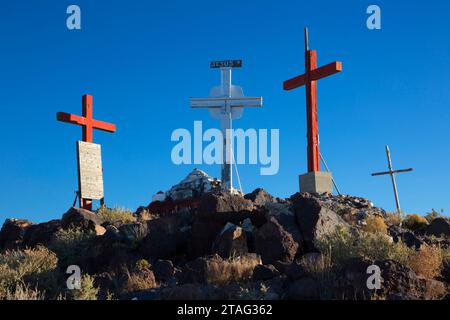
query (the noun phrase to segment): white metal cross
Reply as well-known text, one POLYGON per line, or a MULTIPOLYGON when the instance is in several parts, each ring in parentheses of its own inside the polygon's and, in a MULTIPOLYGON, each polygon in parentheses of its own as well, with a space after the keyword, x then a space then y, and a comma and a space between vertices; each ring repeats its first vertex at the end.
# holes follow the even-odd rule
POLYGON ((216 61, 211 63, 211 68, 215 68, 219 67, 221 71, 221 85, 212 88, 208 98, 191 98, 190 103, 192 108, 208 108, 210 114, 213 118, 220 119, 221 125, 221 130, 223 137, 223 147, 221 177, 222 190, 233 192, 232 166, 233 164, 233 146, 232 123, 232 119, 238 119, 242 116, 244 107, 262 107, 262 97, 245 97, 242 88, 231 84, 232 67, 241 67, 243 61, 237 60, 231 60, 229 61, 216 61))

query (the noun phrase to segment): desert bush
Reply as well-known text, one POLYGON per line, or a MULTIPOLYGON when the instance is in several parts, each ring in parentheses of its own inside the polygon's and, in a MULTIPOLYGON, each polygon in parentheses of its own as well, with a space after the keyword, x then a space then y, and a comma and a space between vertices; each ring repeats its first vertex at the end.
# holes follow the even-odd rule
POLYGON ((40 291, 36 288, 37 289, 32 289, 27 285, 26 285, 19 283, 12 289, 8 289, 6 292, 5 299, 8 300, 44 300, 45 296, 44 291, 40 291))
POLYGON ((421 230, 428 224, 427 219, 417 214, 409 214, 411 215, 407 215, 403 222, 403 226, 408 229, 412 231, 419 231, 421 230))
POLYGON ((70 265, 79 264, 79 261, 83 259, 87 256, 91 240, 95 237, 95 232, 82 230, 78 228, 72 228, 66 230, 62 229, 58 231, 55 235, 55 239, 51 242, 49 246, 51 250, 57 254, 59 261, 59 265, 64 268, 70 265))
POLYGON ((258 287, 241 287, 239 292, 236 297, 230 297, 230 299, 247 300, 275 300, 279 298, 279 296, 275 294, 270 291, 270 287, 266 286, 264 283, 260 283, 258 287))
POLYGON ((87 274, 86 274, 81 277, 81 284, 80 289, 78 289, 68 290, 68 298, 72 300, 97 300, 97 296, 99 291, 99 289, 94 286, 94 277, 91 276, 87 274))
POLYGON ((150 269, 151 265, 148 261, 144 259, 141 259, 137 261, 135 265, 136 270, 141 270, 150 269))
POLYGON ((363 228, 364 231, 371 233, 382 233, 386 234, 387 232, 387 226, 383 218, 384 217, 378 216, 374 215, 370 216, 365 220, 366 224, 363 228))
POLYGON ((122 289, 122 294, 127 294, 139 291, 151 289, 156 288, 157 286, 156 282, 155 277, 152 272, 148 274, 133 273, 129 275, 122 289))
POLYGON ((431 246, 423 245, 419 250, 415 251, 412 255, 409 263, 410 267, 414 270, 416 274, 423 276, 427 278, 433 278, 437 276, 441 273, 441 269, 443 264, 443 252, 439 247, 435 246, 431 246))
POLYGON ((353 257, 360 257, 372 260, 379 260, 392 259, 404 264, 408 263, 412 250, 400 241, 396 243, 392 241, 392 238, 383 233, 376 233, 358 232, 352 233, 342 228, 337 228, 332 232, 325 235, 315 241, 316 247, 323 253, 329 256, 332 265, 338 269, 342 268, 349 259, 353 257))
POLYGON ((54 253, 44 247, 38 247, 34 249, 8 251, 0 255, 0 299, 19 297, 26 298, 28 294, 31 299, 34 295, 37 298, 44 294, 38 291, 45 289, 51 294, 57 288, 56 272, 55 272, 58 260, 54 253))
POLYGON ((440 211, 442 212, 438 212, 434 209, 432 209, 432 211, 426 214, 425 217, 425 218, 428 222, 429 223, 435 219, 443 216, 443 210, 440 211))
POLYGON ((259 256, 251 255, 243 255, 241 256, 231 257, 226 260, 218 259, 220 258, 208 260, 206 271, 206 281, 210 284, 225 284, 230 282, 239 281, 244 281, 250 279, 253 274, 254 268, 259 264, 261 264, 261 260, 259 256))
POLYGON ((401 222, 402 222, 402 218, 400 214, 396 212, 387 212, 386 215, 385 221, 386 221, 388 225, 399 226, 400 226, 401 222))
POLYGON ((114 208, 107 208, 106 206, 102 206, 98 208, 96 212, 98 216, 102 219, 102 221, 115 225, 120 225, 128 223, 136 222, 136 218, 133 215, 131 211, 123 208, 118 207, 114 208))
POLYGON ((135 223, 131 224, 127 224, 121 227, 121 232, 126 240, 127 245, 132 248, 135 249, 141 244, 143 239, 147 236, 148 232, 147 224, 138 223, 135 223))

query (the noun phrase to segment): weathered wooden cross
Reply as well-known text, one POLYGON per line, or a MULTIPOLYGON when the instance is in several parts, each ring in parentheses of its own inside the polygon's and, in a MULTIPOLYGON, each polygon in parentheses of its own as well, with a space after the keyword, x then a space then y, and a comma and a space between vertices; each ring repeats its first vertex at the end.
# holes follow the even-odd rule
MULTIPOLYGON (((305 73, 290 79, 283 82, 283 86, 284 90, 291 90, 299 87, 305 85, 306 91, 306 104, 307 126, 307 161, 308 173, 313 173, 320 172, 320 159, 319 136, 317 105, 317 88, 316 81, 342 71, 342 63, 336 61, 321 67, 317 68, 317 55, 316 50, 309 50, 308 39, 308 29, 305 27, 305 73)), ((311 183, 304 183, 303 186, 308 190, 302 190, 308 192, 323 191, 321 187, 317 185, 318 181, 316 180, 320 174, 316 175, 313 174, 300 176, 300 180, 312 178, 311 183), (306 187, 313 184, 312 188, 306 187)), ((326 185, 331 185, 331 174, 330 177, 330 183, 326 185)), ((299 182, 302 186, 302 181, 299 182)))
MULTIPOLYGON (((100 162, 100 165, 95 164, 97 168, 91 169, 92 172, 100 166, 101 171, 100 145, 92 144, 93 140, 93 129, 97 129, 109 132, 115 132, 117 127, 113 124, 93 119, 93 99, 92 95, 86 95, 88 94, 82 96, 82 116, 60 112, 57 113, 57 120, 82 126, 82 139, 83 143, 78 142, 78 161, 79 163, 78 168, 79 188, 78 192, 80 199, 80 207, 88 210, 92 210, 92 199, 82 197, 81 183, 80 166, 81 159, 80 161, 80 147, 91 157, 94 157, 96 162, 100 162)), ((103 181, 101 181, 101 196, 103 193, 103 181)), ((87 180, 90 180, 88 176, 87 180)))
POLYGON ((212 88, 208 98, 191 98, 190 103, 192 108, 208 108, 210 114, 213 118, 220 119, 221 123, 221 129, 223 137, 223 147, 221 177, 221 185, 223 190, 233 192, 232 171, 233 158, 232 141, 232 119, 237 119, 243 116, 243 107, 262 107, 262 97, 245 97, 242 88, 231 83, 231 78, 232 68, 237 68, 242 66, 242 60, 228 60, 226 61, 214 61, 210 63, 210 68, 220 68, 221 72, 221 85, 212 88))
POLYGON ((383 172, 372 173, 372 176, 387 175, 388 173, 391 177, 393 188, 396 204, 398 214, 401 215, 401 210, 398 193, 395 178, 395 174, 398 173, 405 172, 409 172, 415 170, 412 168, 396 170, 393 170, 390 154, 390 151, 388 145, 386 145, 386 152, 388 164, 388 167, 389 171, 383 172))

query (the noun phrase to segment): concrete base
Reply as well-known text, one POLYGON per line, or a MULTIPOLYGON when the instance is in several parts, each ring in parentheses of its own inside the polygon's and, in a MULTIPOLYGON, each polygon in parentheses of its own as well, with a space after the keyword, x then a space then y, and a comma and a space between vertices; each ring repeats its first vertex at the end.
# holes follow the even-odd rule
POLYGON ((300 192, 316 193, 318 194, 327 192, 332 194, 333 188, 332 177, 331 173, 327 172, 310 172, 299 176, 300 188, 300 192))

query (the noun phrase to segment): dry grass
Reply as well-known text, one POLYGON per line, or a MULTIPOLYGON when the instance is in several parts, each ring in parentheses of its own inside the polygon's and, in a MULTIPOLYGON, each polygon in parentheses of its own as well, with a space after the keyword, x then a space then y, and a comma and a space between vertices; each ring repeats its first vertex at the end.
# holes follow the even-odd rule
POLYGON ((409 263, 410 267, 414 270, 416 274, 420 275, 427 278, 435 278, 440 274, 443 263, 443 254, 442 250, 438 247, 423 245, 420 249, 414 252, 411 256, 409 263))
POLYGON ((404 243, 400 242, 394 243, 388 235, 381 233, 373 233, 361 232, 352 234, 341 228, 337 228, 335 231, 316 240, 315 245, 323 254, 328 255, 334 267, 341 269, 349 259, 355 257, 360 257, 372 260, 379 260, 392 259, 404 264, 408 264, 412 249, 408 248, 404 243))
POLYGON ((400 214, 396 212, 390 212, 386 213, 385 221, 386 221, 388 225, 396 226, 400 226, 401 222, 402 222, 402 218, 400 214))
POLYGON ((369 216, 366 220, 366 224, 363 228, 364 231, 371 233, 382 233, 386 234, 387 232, 387 226, 383 218, 384 217, 379 216, 371 215, 373 216, 369 216))
POLYGON ((149 270, 141 270, 140 272, 134 273, 128 273, 127 278, 121 289, 121 294, 127 294, 139 291, 146 290, 158 287, 154 274, 149 270))
POLYGON ((95 233, 92 231, 85 231, 78 228, 72 228, 66 230, 62 229, 58 231, 55 235, 55 239, 50 243, 49 248, 57 254, 59 261, 60 266, 67 268, 67 266, 75 264, 79 264, 80 259, 82 259, 86 257, 88 253, 90 241, 95 237, 95 233))
POLYGON ((98 216, 103 220, 101 221, 107 222, 114 225, 120 225, 128 223, 132 223, 137 221, 136 217, 134 216, 130 210, 118 207, 114 208, 108 208, 105 206, 101 206, 96 212, 98 216))
POLYGON ((29 286, 18 283, 20 284, 16 285, 14 289, 8 289, 6 292, 5 299, 8 300, 44 300, 45 296, 44 291, 40 291, 36 288, 37 289, 31 289, 29 286))
POLYGON ((56 286, 56 280, 54 274, 58 260, 54 253, 44 247, 39 247, 35 249, 8 251, 0 255, 0 299, 19 297, 27 298, 27 295, 30 299, 33 297, 40 297, 44 294, 37 291, 40 289, 48 289, 53 290, 56 286), (31 287, 36 289, 30 289, 31 287))
POLYGON ((403 226, 408 229, 412 231, 418 231, 424 228, 428 223, 427 219, 417 214, 409 214, 411 215, 407 215, 403 222, 403 226))
POLYGON ((259 256, 255 255, 243 255, 236 257, 232 257, 226 260, 215 258, 208 260, 206 268, 206 281, 210 284, 224 284, 236 281, 237 282, 250 279, 252 277, 254 268, 259 264, 261 264, 261 260, 259 256))

